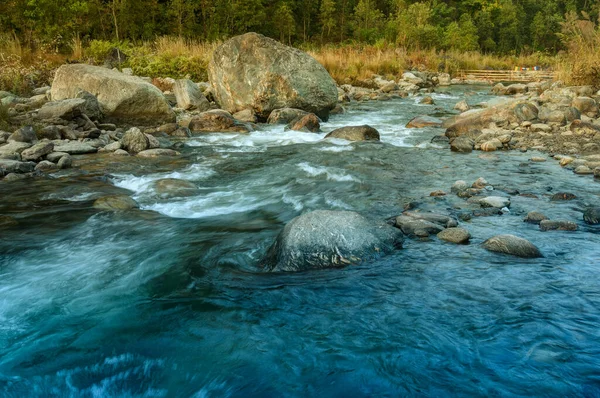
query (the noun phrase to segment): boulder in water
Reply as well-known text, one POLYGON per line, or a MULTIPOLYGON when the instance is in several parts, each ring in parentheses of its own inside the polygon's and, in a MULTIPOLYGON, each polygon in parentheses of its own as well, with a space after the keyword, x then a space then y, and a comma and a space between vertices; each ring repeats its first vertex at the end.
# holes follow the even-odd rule
POLYGON ((367 125, 362 126, 352 126, 339 128, 332 131, 324 137, 327 138, 335 138, 344 139, 350 141, 380 141, 380 135, 378 131, 374 128, 367 125))
POLYGON ((538 258, 543 256, 539 249, 537 247, 527 240, 513 235, 498 235, 487 240, 482 244, 485 249, 489 251, 511 255, 524 258, 538 258))
POLYGON ((592 207, 594 208, 589 208, 584 211, 584 215, 583 216, 585 223, 586 223, 590 225, 596 225, 600 224, 600 207, 592 207))
POLYGON ((300 271, 312 269, 343 267, 352 264, 359 263, 392 251, 397 248, 401 248, 403 242, 402 235, 400 231, 386 224, 374 224, 356 212, 346 211, 328 211, 320 210, 304 214, 295 218, 287 224, 268 251, 263 265, 270 271, 300 271))
POLYGON ((309 132, 317 133, 321 131, 320 128, 320 124, 319 119, 316 115, 312 113, 308 113, 308 114, 297 118, 293 120, 288 124, 287 129, 298 131, 309 132))
POLYGON ((199 191, 198 187, 193 183, 189 181, 179 179, 171 178, 167 178, 165 179, 161 179, 154 182, 153 187, 156 193, 160 196, 164 198, 182 197, 186 197, 198 195, 199 191))
POLYGON ((137 202, 130 197, 125 195, 115 195, 111 196, 102 197, 96 200, 93 205, 96 209, 100 210, 117 211, 129 210, 139 208, 137 202))
POLYGON ((440 127, 442 124, 442 120, 431 116, 419 116, 412 119, 407 123, 406 128, 414 128, 435 127, 440 127))
POLYGON ((189 129, 194 133, 203 132, 228 132, 247 133, 251 130, 246 125, 238 121, 236 121, 230 113, 223 110, 210 110, 202 113, 192 118, 189 125, 189 129))
POLYGON ((230 39, 216 50, 209 64, 208 71, 209 78, 216 101, 222 108, 232 113, 251 108, 260 120, 266 120, 274 109, 289 107, 301 109, 314 113, 322 119, 327 120, 329 113, 337 104, 338 94, 335 82, 323 66, 307 54, 297 49, 283 45, 279 42, 256 33, 249 33, 230 39))

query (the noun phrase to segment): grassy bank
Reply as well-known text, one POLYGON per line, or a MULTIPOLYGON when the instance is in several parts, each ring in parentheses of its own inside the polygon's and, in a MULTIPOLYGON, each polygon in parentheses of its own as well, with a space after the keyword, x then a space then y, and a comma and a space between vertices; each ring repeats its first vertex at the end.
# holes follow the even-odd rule
MULTIPOLYGON (((321 47, 307 46, 301 47, 323 64, 338 83, 355 83, 377 74, 396 78, 407 70, 424 70, 444 72, 454 75, 461 69, 489 69, 504 70, 524 66, 539 66, 556 71, 558 78, 568 84, 576 85, 587 84, 600 85, 600 33, 593 30, 585 35, 580 31, 574 31, 569 39, 571 44, 567 53, 551 56, 541 53, 516 56, 499 56, 482 54, 477 52, 437 51, 433 50, 408 52, 400 48, 387 45, 370 46, 360 45, 326 46, 321 47)), ((154 77, 190 78, 195 81, 207 81, 207 65, 214 50, 219 43, 198 42, 175 37, 162 37, 150 42, 134 43, 126 42, 92 41, 84 45, 80 42, 74 42, 72 54, 56 54, 42 53, 23 48, 15 37, 0 37, 0 89, 27 95, 33 88, 50 83, 55 68, 66 62, 81 62, 100 65, 105 63, 113 48, 119 48, 127 57, 119 66, 131 68, 136 75, 154 77)))

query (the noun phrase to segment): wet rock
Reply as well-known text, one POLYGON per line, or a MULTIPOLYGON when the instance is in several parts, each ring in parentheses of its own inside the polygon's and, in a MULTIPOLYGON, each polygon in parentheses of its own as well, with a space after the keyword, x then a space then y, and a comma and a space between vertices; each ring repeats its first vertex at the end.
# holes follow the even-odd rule
POLYGON ((409 236, 424 237, 428 237, 431 235, 435 235, 444 230, 446 228, 439 224, 431 222, 426 220, 420 219, 416 219, 411 217, 403 216, 398 216, 396 219, 395 224, 397 228, 401 229, 404 234, 409 236))
POLYGON ((197 186, 193 183, 185 180, 176 179, 172 178, 158 180, 153 184, 153 188, 158 195, 164 198, 185 197, 195 196, 199 194, 199 190, 197 186))
POLYGON ((594 177, 599 178, 600 178, 600 167, 598 167, 594 169, 594 177))
POLYGON ((66 155, 68 155, 67 153, 63 152, 52 152, 46 156, 46 160, 48 160, 55 163, 61 158, 66 155))
POLYGON ((81 154, 96 153, 98 149, 97 148, 85 143, 73 141, 69 142, 54 146, 54 151, 59 152, 64 152, 73 155, 81 154))
POLYGON ((437 197, 446 196, 447 194, 447 193, 441 190, 437 190, 430 193, 430 197, 437 197))
POLYGON ((433 144, 444 145, 448 146, 447 145, 451 142, 450 141, 445 135, 437 135, 433 137, 430 142, 433 144))
POLYGON ((174 150, 161 148, 157 148, 153 149, 150 149, 142 151, 138 153, 137 154, 138 157, 147 158, 152 158, 166 156, 172 157, 173 156, 178 156, 181 154, 180 153, 174 150))
POLYGON ((319 118, 314 114, 310 113, 306 115, 295 119, 288 124, 286 128, 292 130, 296 131, 311 132, 315 133, 320 132, 320 125, 319 118))
POLYGON ((83 99, 85 102, 82 110, 84 115, 94 120, 101 121, 104 116, 99 102, 96 96, 87 91, 83 90, 78 90, 75 97, 79 99, 83 99))
POLYGON ((561 231, 575 231, 579 228, 576 223, 569 221, 542 220, 540 223, 540 230, 545 232, 546 231, 560 230, 561 231))
POLYGON ((546 162, 547 159, 544 157, 534 157, 530 158, 531 163, 532 162, 541 163, 546 162))
POLYGON ((136 153, 141 152, 149 148, 149 141, 147 135, 141 132, 139 128, 135 127, 128 130, 123 136, 121 140, 121 144, 124 149, 131 153, 136 153))
POLYGON ((456 219, 448 215, 430 212, 405 211, 402 215, 408 217, 419 220, 424 220, 438 224, 445 228, 457 227, 458 223, 456 219))
POLYGON ((502 208, 506 207, 510 207, 511 203, 510 199, 505 197, 495 196, 489 196, 478 200, 478 202, 482 207, 487 208, 489 207, 502 209, 502 208))
POLYGON ((462 100, 455 105, 453 109, 458 111, 461 112, 465 112, 469 110, 470 108, 468 104, 465 100, 462 100))
POLYGON ((111 119, 140 124, 174 121, 175 115, 161 91, 156 87, 140 78, 126 75, 114 70, 85 64, 68 64, 60 67, 57 71, 52 85, 51 94, 53 100, 57 101, 76 97, 81 89, 95 94, 105 116, 111 119))
POLYGON ((0 158, 8 159, 12 159, 16 158, 16 160, 21 160, 20 154, 26 149, 33 145, 30 143, 26 143, 22 142, 14 141, 0 147, 0 158), (19 156, 13 156, 17 154, 19 156))
POLYGON ((472 212, 473 217, 491 217, 496 216, 503 215, 502 209, 498 208, 490 207, 491 208, 487 208, 477 209, 472 212))
POLYGON ((192 118, 189 124, 189 128, 193 133, 208 132, 228 132, 247 133, 250 131, 247 126, 235 120, 231 114, 222 110, 213 110, 204 112, 199 115, 192 118))
POLYGON ((59 167, 58 165, 54 163, 47 160, 45 160, 40 162, 35 166, 35 170, 44 172, 57 170, 59 167))
POLYGON ((66 154, 60 158, 57 163, 57 166, 61 169, 66 169, 71 167, 73 162, 73 158, 68 154, 66 154))
POLYGON ((334 130, 325 136, 325 138, 335 138, 344 139, 350 141, 380 141, 380 135, 378 131, 374 128, 367 125, 362 126, 352 126, 339 128, 334 130))
POLYGON ((144 134, 146 137, 148 141, 148 149, 153 149, 160 148, 160 141, 155 137, 149 134, 144 134))
POLYGON ((250 109, 244 109, 246 110, 239 111, 232 115, 235 119, 242 122, 251 123, 255 123, 257 122, 257 118, 253 111, 250 109))
POLYGON ((21 128, 16 131, 11 135, 9 137, 7 141, 10 142, 17 142, 34 143, 38 140, 35 132, 32 126, 26 126, 21 128))
POLYGON ((561 192, 555 194, 551 196, 551 201, 568 201, 576 199, 578 197, 574 194, 565 192, 561 192))
POLYGON ((468 189, 469 187, 466 181, 460 180, 458 180, 453 184, 451 188, 451 192, 456 193, 464 191, 468 189))
POLYGON ((200 89, 195 83, 188 79, 175 80, 172 90, 176 98, 177 106, 185 110, 193 110, 206 111, 210 109, 210 104, 200 89))
POLYGON ((3 169, 7 173, 28 173, 33 171, 36 163, 30 162, 23 162, 15 160, 5 159, 0 159, 0 169, 3 169))
POLYGON ((306 115, 310 113, 301 109, 287 108, 279 108, 281 109, 276 109, 271 112, 266 123, 271 124, 289 124, 293 120, 306 115))
POLYGON ((435 105, 435 103, 434 99, 430 96, 425 96, 422 100, 421 98, 420 104, 431 105, 435 105))
POLYGON ((116 156, 129 156, 129 153, 126 151, 122 149, 121 149, 114 151, 112 154, 116 156))
POLYGON ((54 144, 51 142, 40 142, 27 149, 23 150, 21 154, 22 160, 26 161, 30 160, 34 161, 54 151, 54 144))
POLYGON ((589 97, 578 97, 574 98, 571 105, 575 108, 579 110, 581 113, 586 115, 590 117, 594 117, 598 116, 599 109, 597 104, 595 100, 589 97))
POLYGON ((401 247, 403 239, 400 231, 386 224, 375 224, 369 221, 358 213, 347 211, 326 211, 320 210, 304 214, 294 219, 287 224, 267 253, 262 265, 269 271, 299 271, 324 268, 341 267, 357 263, 363 262, 401 247))
POLYGON ((461 153, 470 153, 474 150, 475 142, 466 136, 461 136, 455 138, 450 141, 450 145, 451 151, 461 153))
POLYGON ((40 139, 56 140, 60 140, 61 138, 61 132, 60 130, 57 126, 51 125, 41 128, 37 133, 37 137, 40 139))
POLYGON ((438 238, 445 241, 458 244, 468 244, 471 237, 471 234, 466 230, 462 228, 456 227, 452 227, 454 228, 449 228, 444 230, 437 234, 438 238))
POLYGON ((324 67, 306 53, 284 45, 276 41, 256 33, 249 33, 229 39, 215 51, 208 67, 209 80, 217 103, 225 110, 234 113, 244 109, 252 109, 261 120, 265 120, 274 109, 287 107, 301 109, 314 113, 322 119, 327 120, 329 113, 337 104, 338 93, 336 84, 324 67))
POLYGON ((82 114, 85 103, 85 99, 72 98, 74 99, 68 99, 46 103, 38 112, 38 117, 41 119, 53 119, 57 118, 65 120, 72 120, 82 114))
POLYGON ((100 148, 99 152, 113 152, 117 150, 122 148, 122 145, 120 141, 116 141, 104 146, 101 150, 100 148))
POLYGON ((481 144, 481 150, 487 152, 492 152, 501 149, 503 146, 502 142, 499 139, 495 138, 493 139, 485 142, 481 144))
POLYGON ((594 171, 588 167, 584 165, 583 165, 575 168, 574 173, 580 175, 590 175, 594 174, 594 171))
POLYGON ((600 207, 594 207, 590 208, 587 208, 584 212, 583 216, 585 223, 589 224, 590 225, 596 225, 600 224, 600 207))
POLYGON ((409 121, 406 126, 408 128, 414 128, 435 127, 441 127, 442 123, 441 119, 429 116, 417 116, 409 121))
POLYGON ((528 222, 527 223, 539 225, 541 221, 548 220, 548 217, 541 213, 536 211, 533 211, 528 213, 526 217, 524 218, 524 222, 528 222))
POLYGON ((472 188, 479 189, 484 189, 488 186, 490 186, 489 182, 485 179, 483 177, 479 177, 471 186, 472 188))
POLYGON ((513 235, 498 235, 487 240, 482 244, 483 248, 489 251, 525 258, 538 258, 543 256, 539 249, 537 247, 527 240, 513 235))
POLYGON ((103 197, 98 199, 94 202, 93 207, 99 210, 118 211, 128 210, 140 208, 137 202, 130 197, 125 195, 114 195, 103 197))

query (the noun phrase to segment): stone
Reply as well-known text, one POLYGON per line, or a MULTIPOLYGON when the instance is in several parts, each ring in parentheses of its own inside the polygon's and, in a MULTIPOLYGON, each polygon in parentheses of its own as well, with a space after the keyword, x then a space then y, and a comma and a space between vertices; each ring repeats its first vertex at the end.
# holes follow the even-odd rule
POLYGON ((483 189, 490 185, 488 181, 484 178, 483 177, 479 177, 471 186, 471 188, 479 189, 483 189))
POLYGON ((270 247, 262 264, 264 268, 270 271, 301 271, 314 269, 344 267, 348 265, 365 262, 402 247, 403 239, 400 231, 386 224, 380 224, 371 222, 358 213, 349 211, 338 211, 319 210, 306 213, 290 221, 276 239, 275 243, 270 247))
POLYGON ((94 202, 93 207, 98 210, 117 211, 121 211, 135 209, 139 208, 138 203, 130 197, 125 195, 113 195, 111 196, 101 197, 94 202))
POLYGON ((0 158, 8 158, 12 158, 15 154, 19 155, 17 160, 20 160, 20 154, 26 149, 32 146, 32 144, 23 142, 14 141, 0 147, 0 158))
POLYGON ((120 149, 113 152, 113 155, 118 156, 129 156, 129 153, 126 151, 122 149, 120 149))
POLYGON ((510 207, 511 203, 510 199, 505 197, 495 196, 489 196, 478 200, 478 203, 482 206, 480 207, 488 208, 490 207, 495 208, 499 208, 501 209, 505 207, 510 207))
POLYGON ((456 104, 455 105, 453 109, 458 111, 461 112, 465 112, 469 110, 470 108, 466 100, 462 100, 456 104))
POLYGON ((61 138, 61 131, 57 126, 53 125, 49 125, 40 129, 37 133, 37 137, 40 139, 56 140, 60 140, 61 138))
POLYGON ((422 219, 416 219, 411 217, 403 216, 398 216, 395 221, 395 226, 400 229, 401 229, 404 234, 410 236, 423 237, 427 237, 431 235, 435 235, 439 233, 446 228, 439 224, 435 223, 422 219))
POLYGON ((569 221, 542 220, 540 223, 540 230, 545 232, 546 231, 552 231, 556 230, 565 231, 575 231, 579 228, 576 223, 569 221))
POLYGON ((120 141, 115 141, 103 147, 99 152, 113 152, 117 150, 122 148, 122 145, 120 141))
POLYGON ((188 79, 175 80, 172 91, 175 95, 178 107, 187 110, 193 110, 206 111, 210 109, 210 104, 203 93, 195 83, 188 79))
POLYGON ((52 171, 56 170, 60 167, 58 165, 54 163, 47 160, 43 160, 36 165, 35 168, 36 171, 43 171, 41 172, 52 171))
POLYGON ((193 133, 220 132, 226 132, 247 133, 251 130, 247 126, 235 120, 231 114, 223 110, 211 110, 202 113, 192 118, 189 124, 189 128, 193 133))
POLYGON ((461 153, 470 153, 474 150, 475 143, 473 140, 465 136, 461 136, 455 138, 450 141, 450 145, 451 151, 461 153))
POLYGON ((72 120, 79 116, 83 113, 83 108, 86 100, 78 98, 73 98, 71 99, 67 99, 49 102, 43 105, 43 106, 38 112, 38 118, 43 119, 53 119, 57 118, 65 120, 72 120))
POLYGON ((544 157, 534 157, 530 158, 530 160, 531 162, 540 163, 546 162, 547 159, 544 157))
POLYGON ((161 147, 160 141, 155 137, 149 134, 144 134, 146 137, 148 141, 148 149, 156 149, 161 147))
POLYGON ((185 180, 170 178, 165 179, 161 179, 154 182, 153 187, 154 191, 162 198, 187 197, 194 196, 198 195, 200 191, 194 183, 185 180))
POLYGON ((73 162, 73 158, 68 154, 67 154, 63 156, 58 160, 57 164, 60 169, 66 169, 71 167, 73 162))
POLYGON ((414 128, 435 127, 441 127, 442 123, 441 119, 429 116, 419 116, 412 119, 407 123, 406 128, 414 128))
POLYGON ((425 96, 422 100, 421 98, 420 104, 431 105, 435 105, 435 103, 434 99, 430 96, 425 96))
POLYGON ((466 191, 469 187, 466 181, 462 180, 458 180, 453 184, 451 188, 451 192, 456 193, 464 191, 466 191))
POLYGON ((139 128, 135 127, 128 130, 122 137, 121 142, 122 148, 126 150, 131 153, 136 153, 141 152, 149 148, 149 141, 147 135, 141 132, 139 128))
POLYGON ((448 215, 430 212, 407 211, 402 214, 403 216, 413 218, 413 219, 424 220, 438 224, 445 228, 457 227, 458 223, 456 219, 448 215))
POLYGON ((56 163, 64 156, 68 155, 67 153, 63 152, 53 152, 47 155, 46 156, 46 160, 56 163))
POLYGON ((524 222, 538 225, 542 222, 540 221, 548 220, 548 217, 541 213, 536 211, 532 211, 528 213, 524 219, 524 222))
POLYGON ((147 158, 152 158, 164 156, 178 156, 181 154, 180 153, 174 150, 161 148, 157 148, 153 149, 149 149, 142 151, 138 152, 137 155, 138 157, 147 158))
POLYGON ((274 109, 287 107, 301 109, 314 113, 326 122, 330 111, 337 105, 338 95, 336 83, 323 66, 307 54, 297 49, 286 46, 277 41, 255 33, 248 33, 230 39, 216 49, 208 67, 209 80, 217 103, 224 109, 232 113, 251 108, 260 120, 266 120, 274 109))
POLYGON ((447 194, 445 191, 441 190, 435 190, 437 191, 433 191, 430 193, 430 197, 439 197, 446 196, 447 194))
POLYGON ((574 194, 565 192, 561 192, 555 194, 551 196, 551 201, 568 201, 576 199, 578 197, 574 194))
POLYGON ((502 142, 499 139, 495 138, 493 139, 485 142, 481 144, 481 150, 487 152, 492 152, 501 149, 503 146, 502 142))
POLYGON ((95 153, 99 150, 95 147, 85 143, 73 141, 59 145, 55 145, 54 151, 59 152, 64 152, 68 154, 75 155, 82 154, 95 153))
POLYGON ((163 122, 170 122, 175 120, 175 114, 163 94, 158 88, 138 77, 126 75, 116 71, 96 66, 83 64, 68 64, 60 67, 57 71, 52 85, 51 96, 54 101, 72 98, 76 98, 80 90, 84 90, 94 95, 97 99, 103 114, 111 120, 122 121, 129 123, 152 124, 163 122))
POLYGON ((482 244, 483 248, 489 251, 525 258, 539 258, 543 256, 540 250, 533 244, 527 240, 516 236, 506 234, 508 235, 501 235, 495 236, 487 240, 482 244))
POLYGON ((367 125, 362 126, 351 126, 339 128, 332 131, 324 137, 327 138, 333 138, 344 139, 350 141, 380 141, 380 135, 378 131, 374 128, 367 125))
POLYGON ((590 175, 594 174, 594 171, 587 166, 583 165, 582 165, 575 168, 574 173, 580 175, 590 175))
POLYGON ((4 159, 0 159, 0 169, 3 169, 7 173, 28 173, 33 171, 35 167, 35 163, 31 162, 23 162, 16 160, 4 159))
POLYGON ((444 230, 437 234, 437 237, 442 240, 452 243, 461 244, 468 244, 468 243, 472 235, 465 229, 457 227, 449 228, 444 230))
POLYGON ((287 125, 287 129, 298 131, 317 133, 321 131, 319 119, 314 113, 310 113, 306 115, 295 119, 287 125))
POLYGON ((97 97, 87 91, 83 90, 78 90, 76 94, 76 98, 82 99, 86 102, 83 106, 83 114, 94 120, 98 120, 99 121, 103 119, 103 115, 101 107, 97 97))
POLYGON ((246 110, 239 111, 232 115, 236 120, 247 123, 256 123, 257 121, 256 115, 255 115, 251 109, 244 109, 246 110))
POLYGON ((584 222, 590 225, 599 225, 600 223, 600 207, 590 207, 592 208, 587 208, 584 212, 583 216, 584 222))
POLYGON ((301 109, 287 108, 279 108, 281 109, 276 109, 271 112, 267 120, 267 124, 289 124, 293 120, 306 115, 310 113, 301 109))
POLYGON ((24 126, 13 133, 9 137, 7 141, 10 142, 17 142, 34 143, 38 141, 36 134, 32 126, 24 126))
POLYGON ((596 167, 594 170, 594 177, 596 178, 600 178, 600 167, 596 167))
POLYGON ((577 97, 572 100, 571 106, 579 110, 581 113, 586 115, 590 117, 594 117, 598 116, 599 110, 598 105, 595 100, 589 97, 577 97))
POLYGON ((44 141, 36 144, 29 148, 24 150, 21 154, 22 160, 26 161, 30 160, 34 161, 54 151, 54 144, 51 142, 44 141))
POLYGON ((515 83, 517 84, 512 84, 506 87, 505 91, 505 95, 510 95, 521 94, 526 93, 528 89, 526 85, 519 83, 515 83))

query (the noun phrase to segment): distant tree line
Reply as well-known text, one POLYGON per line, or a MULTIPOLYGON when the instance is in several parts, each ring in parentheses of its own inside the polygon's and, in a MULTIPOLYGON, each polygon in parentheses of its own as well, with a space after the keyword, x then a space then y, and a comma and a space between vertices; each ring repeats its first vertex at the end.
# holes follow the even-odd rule
POLYGON ((128 41, 149 40, 160 35, 175 35, 203 40, 215 40, 250 31, 256 31, 288 43, 336 43, 352 41, 371 44, 388 43, 411 49, 455 49, 464 51, 477 50, 487 53, 512 54, 528 51, 543 51, 554 53, 562 48, 561 28, 565 20, 582 18, 597 22, 600 14, 600 1, 595 0, 365 0, 0 0, 0 33, 18 38, 24 45, 55 51, 68 51, 75 41, 80 42, 95 39, 128 41))

